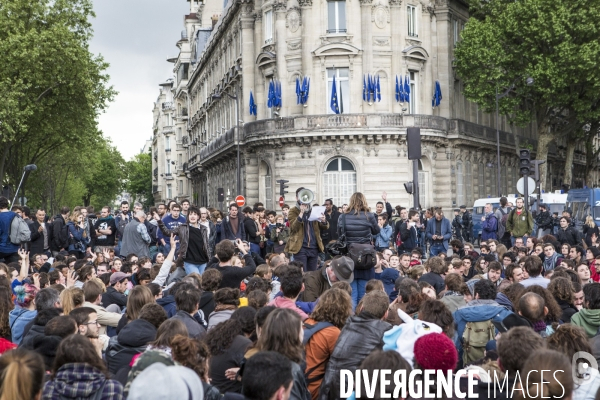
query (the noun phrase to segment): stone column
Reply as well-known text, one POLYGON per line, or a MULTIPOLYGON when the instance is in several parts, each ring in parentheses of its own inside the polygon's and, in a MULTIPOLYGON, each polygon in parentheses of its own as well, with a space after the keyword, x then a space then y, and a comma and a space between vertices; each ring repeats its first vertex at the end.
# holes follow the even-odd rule
POLYGON ((281 85, 282 108, 278 111, 281 117, 288 116, 289 114, 288 110, 290 105, 288 97, 289 89, 288 77, 285 57, 286 51, 286 29, 285 25, 286 15, 286 2, 279 2, 273 5, 275 16, 275 42, 276 40, 277 78, 281 85))
MULTIPOLYGON (((362 61, 362 75, 353 77, 356 81, 357 77, 362 83, 363 80, 364 74, 372 74, 375 72, 373 68, 373 37, 371 17, 371 8, 373 0, 359 0, 360 2, 361 27, 362 61)), ((374 104, 370 107, 367 102, 362 101, 362 112, 365 113, 374 112, 375 108, 374 104)), ((361 85, 361 99, 362 97, 362 84, 361 85)))
POLYGON ((259 201, 259 162, 256 153, 243 153, 244 163, 244 167, 242 171, 243 180, 245 187, 245 191, 244 189, 247 204, 253 204, 259 201))
POLYGON ((451 30, 451 15, 449 9, 445 8, 446 9, 436 10, 434 18, 436 29, 435 33, 437 38, 436 49, 434 53, 438 57, 436 62, 438 70, 436 79, 440 81, 443 97, 442 103, 440 104, 439 115, 448 118, 462 118, 467 119, 469 117, 456 114, 451 116, 450 93, 454 93, 454 81, 451 63, 453 56, 453 51, 451 47, 453 44, 450 34, 451 30))
POLYGON ((319 82, 318 75, 319 77, 318 71, 315 70, 313 63, 313 57, 311 51, 315 43, 315 23, 313 20, 312 0, 298 0, 299 5, 301 8, 302 30, 301 41, 302 73, 310 78, 311 88, 307 105, 307 107, 303 107, 305 116, 306 115, 316 114, 317 99, 316 94, 318 91, 316 86, 319 82))
MULTIPOLYGON (((264 77, 262 73, 255 64, 252 69, 257 72, 254 75, 254 96, 257 107, 257 119, 263 119, 267 117, 267 95, 264 83, 264 77)), ((256 61, 256 58, 262 51, 264 41, 263 36, 263 27, 262 20, 263 14, 258 2, 256 4, 254 28, 254 39, 255 58, 253 61, 253 65, 256 61)))
POLYGON ((392 113, 401 113, 402 105, 396 101, 395 97, 396 81, 396 75, 399 78, 403 76, 404 72, 402 68, 402 56, 401 49, 405 48, 404 38, 402 32, 402 27, 406 25, 401 23, 402 19, 402 4, 401 0, 389 0, 391 19, 391 49, 392 47, 391 74, 390 78, 393 97, 392 113))
POLYGON ((255 59, 256 61, 254 31, 253 2, 246 2, 241 5, 242 9, 241 18, 241 27, 240 31, 241 36, 242 68, 242 96, 239 96, 240 118, 245 122, 249 122, 255 119, 249 114, 250 91, 256 94, 255 83, 255 59))

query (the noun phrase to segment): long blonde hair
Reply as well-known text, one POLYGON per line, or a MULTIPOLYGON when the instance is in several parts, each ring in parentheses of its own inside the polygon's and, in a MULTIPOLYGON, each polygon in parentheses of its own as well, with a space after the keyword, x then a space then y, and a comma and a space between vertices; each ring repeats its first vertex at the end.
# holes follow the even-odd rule
POLYGON ((361 211, 365 213, 370 212, 370 209, 367 203, 365 196, 360 192, 355 192, 351 197, 347 208, 345 213, 352 213, 359 216, 361 211))
POLYGON ((592 216, 590 215, 589 215, 586 217, 585 224, 586 225, 591 228, 594 228, 596 225, 592 216))

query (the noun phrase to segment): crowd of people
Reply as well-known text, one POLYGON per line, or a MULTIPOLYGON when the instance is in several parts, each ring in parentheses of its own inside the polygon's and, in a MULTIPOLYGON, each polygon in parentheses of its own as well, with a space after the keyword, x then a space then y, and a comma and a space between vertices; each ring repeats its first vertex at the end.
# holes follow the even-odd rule
MULTIPOLYGON (((518 198, 513 209, 504 197, 498 210, 486 204, 481 238, 456 233, 457 223, 471 225, 469 210, 460 208, 451 222, 440 208, 421 210, 391 206, 385 193, 372 211, 363 193, 354 193, 347 204, 337 206, 328 198, 323 215, 311 213, 315 204, 284 205, 280 212, 266 210, 261 203, 241 208, 231 203, 225 212, 185 201, 160 204, 147 211, 139 204, 122 203, 118 211, 105 207, 98 213, 91 207, 62 208, 54 218, 42 210, 10 205, 8 200, 0 196, 0 399, 97 399, 326 400, 343 398, 340 370, 432 371, 456 371, 466 386, 468 371, 474 371, 478 398, 552 398, 580 400, 600 398, 600 373, 590 365, 580 363, 573 375, 571 361, 576 353, 587 353, 600 362, 600 234, 593 220, 587 220, 583 233, 577 230, 566 212, 553 232, 544 205, 534 217, 518 198), (375 257, 355 257, 356 246, 375 257), (543 370, 564 372, 543 375, 543 370)), ((391 398, 395 382, 379 382, 372 398, 391 398)), ((368 398, 363 386, 354 388, 353 398, 368 398)), ((421 385, 435 385, 423 378, 421 385)))

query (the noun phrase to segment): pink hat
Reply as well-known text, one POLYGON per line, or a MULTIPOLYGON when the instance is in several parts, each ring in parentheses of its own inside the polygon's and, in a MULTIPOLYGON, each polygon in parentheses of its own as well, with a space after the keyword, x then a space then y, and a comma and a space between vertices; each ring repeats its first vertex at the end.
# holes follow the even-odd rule
POLYGON ((416 340, 414 347, 414 359, 422 369, 443 370, 441 371, 454 370, 458 362, 458 354, 454 344, 445 334, 437 333, 432 333, 423 336, 416 340))

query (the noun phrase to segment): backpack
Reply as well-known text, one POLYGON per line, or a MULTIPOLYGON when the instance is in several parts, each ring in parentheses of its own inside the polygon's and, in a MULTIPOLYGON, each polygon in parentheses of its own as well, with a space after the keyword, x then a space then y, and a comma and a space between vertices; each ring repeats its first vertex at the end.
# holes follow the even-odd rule
POLYGON ((9 238, 11 243, 16 245, 20 245, 24 242, 29 242, 31 238, 31 232, 28 225, 22 218, 16 215, 12 219, 9 231, 9 238))
POLYGON ((497 208, 500 212, 502 216, 498 222, 497 227, 497 235, 498 239, 502 238, 504 235, 506 231, 506 224, 511 211, 510 209, 508 213, 503 211, 502 207, 497 208))
POLYGON ((491 319, 490 320, 471 322, 467 322, 462 336, 463 352, 463 365, 465 366, 479 359, 483 358, 487 342, 495 338, 495 328, 491 319))
MULTIPOLYGON (((318 332, 326 328, 333 326, 330 322, 326 322, 322 321, 324 322, 319 322, 313 325, 307 323, 303 323, 304 330, 303 345, 306 346, 313 335, 318 332)), ((321 363, 305 371, 305 375, 306 383, 309 384, 320 380, 324 378, 324 373, 314 377, 310 378, 308 376, 324 363, 321 363)), ((324 360, 325 369, 326 371, 326 365, 329 360, 324 360)))
POLYGON ((49 235, 49 243, 52 243, 56 241, 59 242, 58 248, 66 248, 69 244, 69 232, 68 227, 64 221, 61 227, 58 238, 54 238, 54 228, 55 224, 59 224, 62 217, 58 216, 60 217, 56 217, 52 223, 52 229, 48 229, 49 235))

